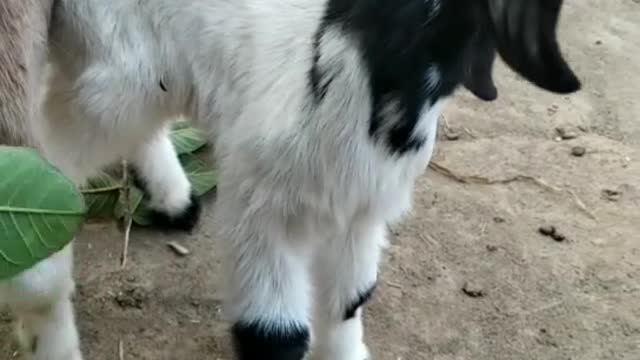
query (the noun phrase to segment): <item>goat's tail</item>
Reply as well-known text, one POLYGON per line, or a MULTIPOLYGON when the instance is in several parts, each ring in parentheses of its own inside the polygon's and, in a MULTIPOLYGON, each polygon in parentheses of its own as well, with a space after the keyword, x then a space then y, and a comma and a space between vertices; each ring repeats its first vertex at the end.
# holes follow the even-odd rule
POLYGON ((53 0, 0 0, 0 145, 33 145, 30 128, 41 116, 41 107, 46 61, 46 54, 48 42, 48 31, 53 0))

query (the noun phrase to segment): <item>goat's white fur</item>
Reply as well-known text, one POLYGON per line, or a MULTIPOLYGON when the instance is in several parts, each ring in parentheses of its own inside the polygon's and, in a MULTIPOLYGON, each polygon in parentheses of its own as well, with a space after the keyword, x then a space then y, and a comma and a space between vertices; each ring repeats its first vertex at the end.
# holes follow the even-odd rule
MULTIPOLYGON (((314 109, 309 95, 307 73, 311 65, 312 43, 326 0, 58 0, 51 32, 52 79, 44 110, 45 118, 33 129, 46 157, 79 185, 103 167, 123 157, 139 164, 159 207, 178 212, 187 205, 190 188, 166 134, 168 120, 179 115, 187 115, 212 132, 220 174, 214 226, 225 249, 226 313, 230 321, 263 321, 269 326, 313 323, 313 358, 321 360, 362 360, 366 357, 360 309, 354 319, 343 321, 343 309, 362 291, 375 282, 387 224, 396 220, 409 209, 413 183, 429 162, 435 140, 437 120, 444 103, 426 104, 416 131, 429 135, 427 144, 416 152, 397 158, 369 138, 370 95, 362 60, 351 39, 330 27, 322 37, 320 66, 341 66, 324 101, 314 109)), ((69 299, 72 286, 70 248, 10 281, 0 284, 0 299, 18 310, 18 317, 32 319, 35 314, 45 314, 27 329, 28 335, 39 339, 35 360, 81 360, 69 299)), ((424 74, 430 87, 440 79, 436 68, 424 74)))

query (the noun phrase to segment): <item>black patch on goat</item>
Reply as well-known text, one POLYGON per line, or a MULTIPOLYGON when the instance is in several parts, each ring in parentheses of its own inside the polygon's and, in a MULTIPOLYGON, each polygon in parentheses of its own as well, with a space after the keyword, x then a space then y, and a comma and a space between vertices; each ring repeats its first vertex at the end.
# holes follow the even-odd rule
POLYGON ((343 320, 348 320, 354 318, 357 310, 370 300, 376 288, 375 284, 359 294, 355 300, 346 307, 343 320))
POLYGON ((320 60, 321 55, 320 46, 326 27, 324 22, 322 22, 314 35, 312 52, 313 51, 312 65, 308 75, 309 77, 309 82, 311 86, 311 91, 316 104, 320 103, 324 98, 332 81, 332 77, 329 76, 327 72, 321 69, 320 60))
POLYGON ((240 322, 235 324, 231 329, 235 351, 239 360, 302 360, 308 349, 309 345, 309 332, 307 328, 302 326, 292 327, 285 329, 275 327, 268 324, 262 325, 255 323, 244 323, 240 322))
POLYGON ((459 0, 443 0, 439 1, 419 0, 329 0, 324 19, 325 26, 330 25, 337 26, 357 40, 369 76, 373 106, 369 134, 377 142, 383 142, 392 154, 400 155, 420 149, 426 141, 426 134, 413 134, 424 106, 433 104, 441 98, 451 95, 465 77, 465 54, 476 29, 478 13, 475 1, 459 0), (384 118, 383 111, 390 103, 397 107, 397 118, 392 119, 384 118), (430 68, 437 69, 439 82, 427 85, 426 76, 430 68))

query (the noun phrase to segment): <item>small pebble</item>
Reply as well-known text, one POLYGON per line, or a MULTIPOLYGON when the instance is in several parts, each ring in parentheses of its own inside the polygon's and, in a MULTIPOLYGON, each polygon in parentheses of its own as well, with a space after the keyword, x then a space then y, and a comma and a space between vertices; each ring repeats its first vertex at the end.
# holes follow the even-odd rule
POLYGON ((559 127, 555 129, 561 139, 564 140, 569 140, 574 139, 578 136, 577 135, 575 132, 562 127, 559 127))
POLYGON ((571 149, 571 154, 576 157, 581 157, 585 155, 586 154, 586 150, 584 147, 580 146, 576 146, 571 149))
POLYGON ((190 251, 185 247, 175 242, 169 242, 167 244, 171 250, 173 250, 177 255, 182 256, 186 256, 190 254, 190 251))
POLYGON ((448 140, 452 141, 456 141, 460 139, 460 133, 452 130, 450 130, 445 132, 445 136, 448 140))
POLYGON ((597 45, 601 45, 602 43, 602 41, 600 40, 596 40, 595 43, 597 45))
POLYGON ((558 242, 562 242, 566 240, 566 239, 565 235, 557 232, 553 234, 552 233, 551 238, 558 242))
POLYGON ((566 236, 558 231, 555 226, 542 226, 537 230, 543 235, 549 237, 558 242, 562 242, 566 240, 566 236))
POLYGON ((486 247, 487 251, 492 252, 494 252, 498 250, 498 247, 494 245, 486 245, 486 247))
POLYGON ((553 226, 541 226, 539 229, 540 234, 544 235, 545 236, 551 236, 556 233, 556 228, 553 226))
POLYGON ((602 194, 603 198, 609 201, 616 202, 620 200, 622 195, 621 191, 609 189, 602 190, 602 194))
POLYGON ((485 292, 483 288, 476 284, 472 284, 467 282, 463 285, 462 289, 461 289, 464 294, 472 298, 481 298, 485 296, 485 292))
POLYGON ((497 216, 493 218, 494 222, 497 223, 504 223, 506 220, 504 218, 497 216))

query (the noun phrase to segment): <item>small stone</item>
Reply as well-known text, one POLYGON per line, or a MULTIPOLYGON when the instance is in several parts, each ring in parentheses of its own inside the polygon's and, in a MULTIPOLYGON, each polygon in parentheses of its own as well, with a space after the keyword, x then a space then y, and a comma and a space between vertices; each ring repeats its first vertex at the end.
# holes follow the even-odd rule
POLYGON ((445 137, 450 141, 456 141, 460 139, 460 133, 453 130, 450 130, 445 132, 445 137))
POLYGON ((622 192, 617 190, 607 189, 606 189, 602 191, 602 197, 606 200, 613 202, 616 202, 620 200, 622 196, 622 192))
POLYGON ((504 223, 506 220, 504 218, 497 216, 493 218, 494 222, 497 223, 504 223))
POLYGON ((562 127, 559 127, 555 129, 561 139, 564 140, 569 140, 577 138, 577 134, 573 131, 562 127))
POLYGON ((167 244, 171 250, 173 250, 177 255, 182 256, 186 256, 190 254, 190 251, 185 247, 175 242, 168 242, 167 244))
POLYGON ((558 242, 564 242, 566 240, 566 236, 560 233, 556 232, 555 233, 551 235, 552 239, 553 239, 558 242))
POLYGON ((596 40, 595 43, 597 45, 601 45, 602 43, 602 41, 600 40, 596 40))
POLYGON ((494 245, 488 244, 490 245, 486 245, 486 247, 487 251, 492 252, 494 252, 498 250, 498 247, 494 245))
POLYGON ((581 157, 585 155, 586 154, 586 150, 584 147, 580 146, 576 146, 571 149, 571 154, 576 157, 581 157))
POLYGON ((481 298, 485 296, 486 295, 484 289, 480 286, 477 284, 473 284, 468 282, 463 285, 462 289, 461 289, 464 294, 472 298, 481 298))
POLYGON ((545 236, 553 236, 556 232, 556 228, 553 226, 541 226, 538 230, 540 233, 541 234, 545 236))

